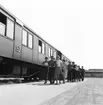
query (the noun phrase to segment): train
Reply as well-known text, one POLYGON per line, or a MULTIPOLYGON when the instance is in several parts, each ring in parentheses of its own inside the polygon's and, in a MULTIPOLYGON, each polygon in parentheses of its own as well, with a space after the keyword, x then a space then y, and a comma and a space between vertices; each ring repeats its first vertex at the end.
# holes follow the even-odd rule
POLYGON ((28 80, 26 79, 32 80, 30 79, 36 80, 38 77, 40 81, 41 80, 43 79, 43 71, 42 67, 43 67, 42 63, 45 59, 45 57, 48 57, 50 59, 51 56, 55 56, 53 57, 56 58, 58 54, 60 57, 60 59, 65 59, 67 62, 71 60, 70 59, 66 57, 63 53, 51 45, 36 33, 20 20, 6 9, 2 6, 0 4, 0 77, 17 77, 24 78, 24 80, 28 80))

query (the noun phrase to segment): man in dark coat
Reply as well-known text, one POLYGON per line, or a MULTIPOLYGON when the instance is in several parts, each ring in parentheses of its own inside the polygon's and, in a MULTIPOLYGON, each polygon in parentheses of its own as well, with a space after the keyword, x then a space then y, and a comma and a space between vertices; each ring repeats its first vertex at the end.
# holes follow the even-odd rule
POLYGON ((54 60, 54 58, 55 57, 51 56, 51 60, 48 62, 49 68, 49 76, 50 84, 54 84, 54 78, 55 68, 55 64, 56 64, 54 60))
POLYGON ((81 76, 82 82, 84 79, 84 77, 85 71, 82 65, 81 72, 81 76))
POLYGON ((68 66, 68 71, 67 78, 68 82, 71 81, 72 77, 71 78, 72 75, 71 74, 72 66, 70 60, 68 66))
POLYGON ((75 80, 75 75, 76 67, 75 62, 72 62, 72 66, 71 77, 71 81, 74 82, 75 80))
POLYGON ((44 67, 44 80, 45 80, 44 84, 48 83, 47 82, 48 76, 48 71, 49 73, 48 69, 49 71, 48 66, 48 57, 45 57, 45 61, 42 63, 44 67))

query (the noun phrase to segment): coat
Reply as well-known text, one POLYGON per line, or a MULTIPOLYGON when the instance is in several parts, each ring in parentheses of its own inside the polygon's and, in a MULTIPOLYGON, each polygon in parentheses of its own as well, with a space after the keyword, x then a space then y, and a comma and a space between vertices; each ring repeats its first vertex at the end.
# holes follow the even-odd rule
POLYGON ((60 60, 56 60, 56 62, 55 73, 54 77, 57 81, 58 80, 62 71, 62 61, 60 60))
POLYGON ((68 70, 67 66, 69 66, 64 62, 63 61, 62 67, 62 71, 64 78, 67 78, 67 74, 68 70))

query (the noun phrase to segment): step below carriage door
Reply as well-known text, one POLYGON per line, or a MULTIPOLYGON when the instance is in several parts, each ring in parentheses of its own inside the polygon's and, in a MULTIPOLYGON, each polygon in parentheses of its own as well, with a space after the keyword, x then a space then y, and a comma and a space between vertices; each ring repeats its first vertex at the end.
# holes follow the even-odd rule
POLYGON ((16 23, 15 26, 15 36, 14 49, 14 56, 12 56, 16 59, 20 60, 21 58, 21 48, 22 36, 21 37, 22 33, 22 26, 20 24, 16 23))

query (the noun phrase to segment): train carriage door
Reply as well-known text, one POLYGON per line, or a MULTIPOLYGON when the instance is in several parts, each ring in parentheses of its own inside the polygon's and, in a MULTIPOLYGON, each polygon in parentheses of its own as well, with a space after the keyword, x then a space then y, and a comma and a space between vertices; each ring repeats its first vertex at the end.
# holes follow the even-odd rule
POLYGON ((20 59, 21 55, 21 41, 22 27, 18 24, 16 22, 15 27, 15 37, 14 50, 14 56, 13 57, 17 59, 20 59))

